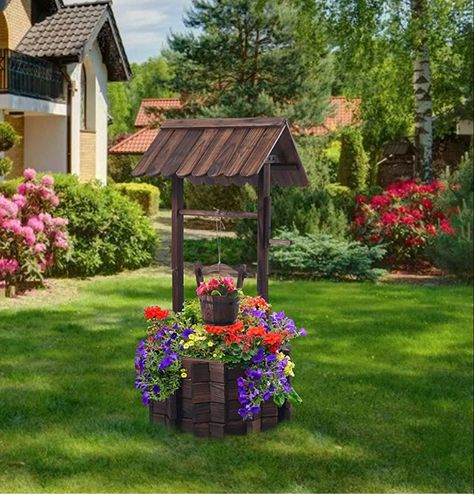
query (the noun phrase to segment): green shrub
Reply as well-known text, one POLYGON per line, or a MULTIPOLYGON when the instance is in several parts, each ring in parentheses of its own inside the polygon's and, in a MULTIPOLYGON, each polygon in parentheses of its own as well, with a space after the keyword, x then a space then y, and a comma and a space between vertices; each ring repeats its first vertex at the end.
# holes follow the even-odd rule
POLYGON ((5 122, 0 122, 0 152, 4 152, 7 151, 19 143, 21 139, 16 133, 13 127, 9 123, 5 122))
POLYGON ((473 238, 474 205, 473 196, 474 173, 473 168, 473 153, 472 148, 462 161, 458 171, 448 178, 449 187, 442 192, 437 202, 437 206, 444 211, 453 213, 450 216, 451 224, 454 229, 454 235, 440 234, 435 240, 431 255, 435 265, 461 278, 472 279, 474 275, 473 256, 474 249, 473 238))
POLYGON ((118 191, 139 204, 144 214, 150 216, 157 214, 160 201, 160 192, 158 188, 150 184, 144 183, 119 183, 114 186, 118 191))
POLYGON ((256 197, 253 189, 249 186, 242 187, 234 185, 227 186, 217 185, 200 185, 196 186, 187 181, 185 183, 185 197, 186 207, 190 209, 200 209, 211 210, 216 209, 234 211, 239 211, 243 210, 248 202, 256 203, 256 197))
POLYGON ((381 246, 368 247, 354 241, 339 240, 327 235, 300 235, 293 232, 287 232, 281 231, 277 237, 290 240, 294 243, 290 246, 274 246, 271 250, 271 268, 283 275, 299 275, 313 278, 361 280, 375 280, 385 272, 374 267, 384 257, 384 250, 381 246))
POLYGON ((337 182, 356 191, 362 191, 366 188, 367 184, 369 168, 369 163, 368 156, 364 149, 361 131, 356 127, 345 127, 340 131, 341 147, 337 178, 337 182))
POLYGON ((14 179, 6 180, 0 182, 0 194, 2 194, 6 197, 11 197, 16 193, 18 185, 24 180, 21 178, 16 178, 14 179))
POLYGON ((11 171, 13 166, 13 164, 12 160, 8 157, 0 157, 0 177, 8 175, 11 171))
MULTIPOLYGON (((218 254, 217 239, 203 239, 201 240, 189 239, 184 240, 184 259, 188 262, 193 262, 200 261, 205 265, 211 265, 218 262, 218 254)), ((248 248, 247 242, 241 239, 223 237, 221 240, 221 262, 230 265, 237 265, 242 263, 251 262, 256 260, 256 252, 248 248)))
POLYGON ((140 207, 110 186, 103 186, 98 183, 80 184, 76 176, 55 174, 55 188, 61 200, 57 213, 69 220, 68 229, 73 245, 72 251, 63 268, 54 272, 55 275, 80 276, 88 276, 114 273, 124 269, 135 269, 149 264, 153 261, 157 240, 157 235, 147 218, 142 215, 140 207))

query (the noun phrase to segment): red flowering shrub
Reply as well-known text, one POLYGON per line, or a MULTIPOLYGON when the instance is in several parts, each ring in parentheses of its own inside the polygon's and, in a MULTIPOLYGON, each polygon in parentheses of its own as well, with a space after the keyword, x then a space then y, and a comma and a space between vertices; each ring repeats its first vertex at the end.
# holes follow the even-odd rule
POLYGON ((447 187, 443 182, 435 180, 427 184, 421 184, 412 179, 394 183, 387 187, 383 194, 376 195, 369 199, 363 196, 358 196, 352 229, 356 239, 369 245, 383 244, 386 249, 385 263, 392 265, 415 265, 426 260, 425 249, 440 232, 453 235, 454 231, 447 216, 434 204, 439 193, 447 187))

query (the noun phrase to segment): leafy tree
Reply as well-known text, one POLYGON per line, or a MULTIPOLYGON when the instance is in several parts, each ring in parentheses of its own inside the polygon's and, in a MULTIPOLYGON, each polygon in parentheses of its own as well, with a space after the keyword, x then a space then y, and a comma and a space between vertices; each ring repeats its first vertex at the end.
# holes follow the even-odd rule
MULTIPOLYGON (((420 100, 427 102, 432 98, 435 121, 434 131, 439 134, 450 132, 456 113, 455 108, 473 97, 472 4, 467 0, 388 0, 384 2, 368 0, 317 0, 319 8, 325 12, 327 37, 334 49, 338 68, 337 88, 347 94, 360 96, 362 100, 361 114, 365 142, 374 161, 379 157, 381 147, 387 140, 413 134, 418 123, 418 136, 430 137, 430 105, 419 106, 417 118, 414 92, 419 91, 420 100), (413 85, 413 71, 416 62, 419 69, 422 55, 426 61, 423 68, 432 80, 413 85)), ((421 152, 420 156, 425 156, 425 179, 430 174, 429 153, 421 152)))
POLYGON ((113 122, 109 129, 109 136, 113 138, 122 133, 134 130, 134 120, 138 111, 141 102, 143 98, 166 97, 174 96, 170 86, 173 76, 173 74, 165 58, 161 57, 152 57, 140 64, 132 64, 132 77, 130 81, 123 83, 110 83, 108 88, 109 94, 109 111, 112 117, 113 122))
POLYGON ((285 114, 305 122, 318 123, 322 121, 330 92, 332 77, 331 62, 320 43, 313 39, 316 45, 307 49, 302 45, 312 36, 303 7, 292 6, 287 2, 278 3, 274 0, 193 0, 192 8, 188 11, 184 21, 185 25, 193 30, 183 34, 174 34, 169 39, 170 50, 165 54, 175 72, 174 89, 187 100, 190 111, 207 115, 234 117, 285 114))

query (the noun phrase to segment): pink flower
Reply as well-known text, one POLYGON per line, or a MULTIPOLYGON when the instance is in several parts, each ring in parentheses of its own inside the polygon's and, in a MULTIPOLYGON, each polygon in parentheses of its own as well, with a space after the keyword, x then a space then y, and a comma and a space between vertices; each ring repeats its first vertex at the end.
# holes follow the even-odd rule
POLYGON ((57 217, 53 219, 52 222, 55 227, 63 227, 68 225, 68 220, 64 218, 60 217, 57 217))
POLYGON ((8 199, 1 195, 0 196, 0 218, 9 216, 11 217, 15 217, 18 213, 18 207, 15 202, 12 201, 8 199))
POLYGON ((14 259, 0 258, 0 277, 4 278, 6 275, 15 273, 17 270, 19 265, 17 261, 14 259))
POLYGON ((42 253, 46 251, 47 247, 44 243, 38 243, 34 245, 33 249, 33 253, 36 254, 42 253))
POLYGON ((42 185, 48 187, 50 187, 54 185, 54 179, 52 176, 46 175, 42 177, 41 182, 42 185))
POLYGON ((22 195, 26 195, 30 192, 34 190, 37 187, 32 183, 23 183, 19 185, 17 189, 17 192, 22 195))
POLYGON ((449 235, 453 235, 455 232, 455 231, 451 225, 449 220, 447 219, 442 219, 440 222, 440 227, 443 232, 449 235))
POLYGON ((8 230, 12 232, 12 233, 16 235, 20 235, 22 231, 22 228, 20 220, 16 219, 8 219, 3 221, 0 225, 6 230, 8 230))
POLYGON ((14 196, 13 194, 12 200, 18 207, 20 209, 24 207, 27 203, 27 198, 24 196, 20 194, 15 194, 14 196))
POLYGON ((21 234, 25 240, 25 241, 28 246, 32 246, 35 242, 36 241, 36 237, 32 228, 28 226, 26 226, 21 228, 21 234))
POLYGON ((29 169, 25 169, 23 173, 23 177, 28 181, 31 181, 35 179, 37 174, 35 170, 31 168, 27 168, 29 169))
POLYGON ((50 195, 52 196, 49 199, 49 200, 52 206, 56 208, 59 204, 60 202, 58 196, 54 195, 50 195))
POLYGON ((44 230, 44 225, 42 221, 37 217, 36 216, 30 218, 27 223, 27 226, 31 227, 35 232, 43 232, 44 230))

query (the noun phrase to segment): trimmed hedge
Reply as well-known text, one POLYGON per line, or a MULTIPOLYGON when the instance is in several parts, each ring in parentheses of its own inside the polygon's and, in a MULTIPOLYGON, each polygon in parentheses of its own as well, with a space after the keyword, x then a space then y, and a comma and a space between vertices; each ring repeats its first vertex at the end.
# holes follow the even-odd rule
POLYGON ((152 216, 158 213, 160 201, 160 190, 155 186, 145 183, 116 183, 114 186, 120 193, 139 204, 144 214, 148 216, 152 216))
POLYGON ((73 247, 69 257, 60 269, 55 269, 53 274, 59 276, 90 276, 100 274, 111 274, 126 269, 136 269, 150 264, 154 258, 157 242, 157 234, 137 204, 125 197, 112 186, 104 186, 97 182, 81 184, 76 176, 55 174, 55 189, 60 199, 60 204, 57 210, 57 214, 68 219, 68 229, 73 247))

